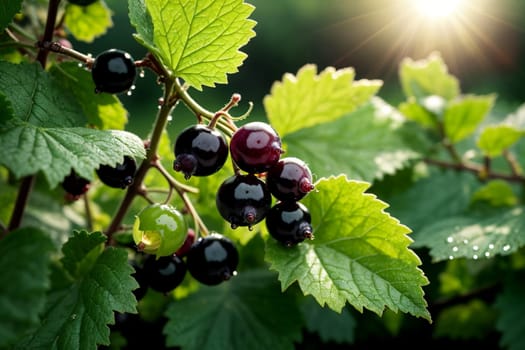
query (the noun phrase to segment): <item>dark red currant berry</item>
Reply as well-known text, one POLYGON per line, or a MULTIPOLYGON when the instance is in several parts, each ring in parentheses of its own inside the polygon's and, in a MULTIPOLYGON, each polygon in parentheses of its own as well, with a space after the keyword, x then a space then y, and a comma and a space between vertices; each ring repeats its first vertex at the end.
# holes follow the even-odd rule
POLYGON ((107 165, 101 165, 96 171, 99 178, 102 182, 108 186, 115 188, 121 188, 123 189, 131 185, 133 182, 136 170, 136 164, 135 160, 131 157, 125 155, 123 163, 119 163, 114 167, 107 165))
POLYGON ((177 256, 182 257, 186 256, 191 247, 195 241, 195 234, 194 230, 190 228, 187 232, 187 235, 183 244, 175 253, 177 256))
POLYGON ((266 182, 271 193, 278 199, 282 201, 297 201, 304 197, 306 194, 314 189, 312 182, 312 174, 306 163, 299 159, 294 157, 281 158, 274 166, 272 166, 267 173, 266 182))
POLYGON ((136 69, 134 61, 130 54, 120 50, 112 49, 101 53, 94 60, 91 71, 95 87, 95 92, 120 93, 125 92, 131 88, 134 82, 136 75, 136 69))
POLYGON ((193 245, 187 255, 187 267, 190 274, 198 281, 207 285, 216 285, 224 281, 229 279, 236 274, 236 270, 239 260, 238 252, 235 246, 231 240, 224 236, 216 233, 213 233, 208 236, 203 238, 199 238, 193 245))
POLYGON ((313 237, 310 212, 302 203, 290 201, 292 202, 280 202, 273 206, 268 213, 265 221, 268 231, 273 238, 287 246, 293 246, 307 239, 312 239, 313 237))
POLYGON ((192 176, 207 176, 219 171, 226 161, 228 154, 228 148, 226 140, 222 134, 218 131, 201 124, 198 124, 187 128, 180 133, 175 143, 174 150, 176 158, 174 162, 174 170, 182 172, 187 180, 192 176))
POLYGON ((265 172, 279 160, 282 153, 281 142, 280 138, 277 133, 269 124, 262 122, 250 122, 240 127, 232 136, 230 143, 230 152, 235 163, 240 169, 250 173, 261 173, 265 172))
POLYGON ((187 269, 185 262, 179 257, 175 255, 164 256, 157 258, 153 255, 150 255, 146 260, 144 264, 144 272, 148 274, 149 286, 153 289, 162 293, 166 293, 174 289, 181 284, 185 276, 187 269))
POLYGON ((229 222, 233 228, 240 226, 247 226, 250 228, 257 223, 263 220, 271 206, 271 195, 265 183, 254 175, 249 174, 247 175, 235 175, 225 180, 220 186, 217 192, 216 199, 216 205, 219 212, 223 218, 229 222))
POLYGON ((61 185, 65 191, 75 199, 87 192, 90 186, 90 181, 77 175, 73 169, 70 174, 63 179, 61 185))

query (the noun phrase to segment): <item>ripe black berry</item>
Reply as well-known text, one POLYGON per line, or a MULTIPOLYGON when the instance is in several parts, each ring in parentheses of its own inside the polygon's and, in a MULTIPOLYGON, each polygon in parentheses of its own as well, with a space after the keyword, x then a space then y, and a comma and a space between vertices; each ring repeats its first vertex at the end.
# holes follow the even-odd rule
POLYGON ((73 197, 72 200, 80 196, 88 191, 90 185, 90 181, 77 175, 73 169, 70 174, 63 179, 61 185, 66 192, 73 197))
POLYGON ((268 187, 271 193, 278 199, 282 201, 298 201, 314 188, 312 181, 312 175, 310 170, 306 164, 300 159, 293 157, 288 157, 279 160, 275 165, 270 168, 267 174, 266 181, 268 187))
POLYGON ((107 165, 101 165, 96 171, 99 178, 102 182, 108 186, 115 188, 125 188, 132 184, 136 170, 136 163, 134 159, 125 155, 123 163, 118 164, 114 167, 107 165))
POLYGON ((145 271, 143 267, 138 265, 136 262, 131 262, 132 267, 135 269, 135 272, 131 274, 135 279, 139 285, 138 289, 133 290, 133 294, 134 294, 137 300, 138 300, 142 299, 145 295, 147 291, 149 284, 149 276, 145 271))
POLYGON ((95 87, 95 92, 120 93, 125 92, 131 88, 134 82, 136 74, 136 68, 133 59, 129 53, 120 50, 112 49, 103 52, 96 57, 93 63, 91 71, 95 87))
POLYGON ((308 210, 302 203, 296 202, 279 202, 278 204, 274 205, 268 213, 266 219, 266 224, 268 231, 272 237, 287 246, 292 246, 305 240, 313 238, 310 214, 308 210))
POLYGON ((208 237, 200 238, 193 245, 187 255, 187 265, 189 273, 198 281, 207 285, 216 285, 224 281, 229 279, 236 274, 236 270, 239 260, 238 252, 235 246, 231 240, 224 236, 216 233, 212 233, 208 237))
POLYGON ((253 225, 263 220, 271 206, 271 195, 267 188, 265 183, 254 175, 249 174, 247 175, 235 175, 225 180, 218 189, 216 197, 216 205, 219 212, 223 218, 229 222, 233 228, 240 226, 248 226, 249 228, 253 225))
POLYGON ((83 6, 87 6, 99 0, 68 0, 68 2, 76 5, 83 6))
POLYGON ((144 271, 148 276, 149 287, 161 293, 166 293, 172 290, 182 283, 183 280, 187 271, 186 265, 180 257, 173 255, 157 258, 153 255, 150 255, 146 260, 144 264, 144 271))
POLYGON ((223 135, 218 131, 201 124, 197 124, 189 127, 182 131, 175 142, 174 151, 176 158, 173 166, 175 171, 181 171, 187 180, 192 176, 208 176, 218 171, 225 164, 228 154, 228 148, 227 143, 223 135))
POLYGON ((233 160, 239 168, 249 173, 261 173, 266 171, 278 161, 283 152, 281 148, 281 142, 280 138, 274 129, 269 124, 262 122, 250 122, 240 127, 232 136, 230 143, 230 151, 233 160))

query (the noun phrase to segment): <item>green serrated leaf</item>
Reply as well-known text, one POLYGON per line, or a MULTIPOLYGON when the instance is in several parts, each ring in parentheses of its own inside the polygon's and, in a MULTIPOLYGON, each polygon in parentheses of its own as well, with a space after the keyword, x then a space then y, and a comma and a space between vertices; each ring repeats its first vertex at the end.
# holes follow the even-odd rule
POLYGON ((87 179, 92 179, 94 170, 101 164, 115 165, 123 162, 123 157, 127 155, 137 158, 144 158, 145 152, 142 140, 137 136, 126 131, 108 130, 98 130, 86 128, 45 128, 19 122, 15 122, 0 126, 0 163, 9 168, 16 177, 20 177, 33 174, 41 171, 52 188, 62 181, 70 172, 72 168, 81 176, 87 179))
POLYGON ((154 53, 158 56, 160 55, 156 47, 154 42, 153 23, 150 15, 147 9, 146 5, 145 0, 128 0, 128 4, 129 14, 130 23, 134 26, 137 32, 133 35, 136 40, 142 45, 147 48, 150 52, 154 53))
POLYGON ((29 329, 39 324, 39 317, 44 309, 45 301, 45 295, 50 283, 50 254, 53 248, 51 241, 44 232, 33 228, 23 228, 12 232, 0 241, 0 292, 0 308, 2 315, 0 319, 0 348, 4 349, 15 341, 29 329))
POLYGON ((485 156, 493 158, 502 155, 505 150, 506 150, 518 141, 523 136, 523 132, 511 126, 502 124, 500 125, 491 125, 484 128, 481 133, 477 141, 477 145, 485 156))
POLYGON ((85 273, 90 271, 93 265, 104 249, 103 243, 108 239, 105 235, 99 232, 89 233, 85 231, 76 231, 72 237, 64 244, 62 250, 64 255, 61 261, 64 268, 73 278, 78 279, 85 275, 85 273))
POLYGON ((203 287, 196 293, 184 299, 173 302, 166 311, 168 321, 164 329, 167 346, 180 346, 187 350, 210 350, 220 349, 243 350, 247 349, 260 350, 270 349, 283 350, 294 349, 294 342, 301 340, 301 315, 292 296, 280 292, 278 284, 275 280, 275 276, 267 271, 252 271, 239 272, 239 275, 217 287, 203 287))
POLYGON ((320 308, 313 298, 305 298, 303 303, 301 305, 301 309, 303 313, 307 331, 317 333, 323 342, 349 343, 350 344, 354 342, 355 338, 355 330, 357 326, 357 321, 349 311, 348 309, 344 308, 340 314, 334 312, 334 311, 327 308, 320 308))
POLYGON ((409 58, 405 58, 400 64, 399 75, 403 91, 406 97, 414 97, 418 99, 433 95, 441 96, 447 100, 451 100, 457 97, 460 93, 459 82, 456 78, 448 73, 448 69, 439 53, 434 53, 425 59, 415 61, 409 58))
POLYGON ((517 350, 525 348, 525 324, 522 320, 522 316, 525 311, 525 298, 523 297, 525 293, 525 288, 522 282, 524 277, 520 274, 519 278, 506 280, 503 292, 497 297, 495 306, 499 313, 496 328, 502 333, 500 344, 503 348, 510 350, 517 350))
POLYGON ((525 227, 523 217, 525 208, 520 206, 508 209, 495 210, 482 216, 470 215, 457 216, 445 219, 425 227, 417 233, 413 247, 430 247, 430 254, 434 262, 450 259, 461 258, 475 259, 491 258, 497 255, 509 255, 525 245, 525 238, 523 234, 525 227))
MULTIPOLYGON (((26 339, 18 345, 17 349, 50 348, 60 350, 76 349, 83 350, 95 350, 99 344, 109 345, 110 330, 106 325, 114 323, 114 311, 135 313, 136 300, 131 291, 139 286, 131 275, 134 271, 128 261, 127 251, 123 249, 108 248, 100 253, 83 277, 67 283, 61 280, 62 288, 53 290, 48 299, 47 308, 40 326, 26 339)), ((101 239, 96 235, 89 235, 96 243, 101 239)), ((70 239, 86 241, 85 237, 76 236, 70 239)), ((71 264, 78 265, 85 256, 81 256, 77 262, 71 264)), ((95 255, 90 258, 95 259, 95 255)))
POLYGON ((320 180, 316 185, 316 191, 311 193, 302 200, 310 210, 315 239, 301 243, 290 249, 271 239, 267 241, 266 259, 271 265, 271 269, 278 271, 282 289, 286 289, 296 281, 305 295, 311 294, 321 306, 326 305, 339 313, 347 302, 360 311, 366 308, 381 315, 386 307, 430 320, 430 316, 423 295, 422 286, 429 282, 418 267, 422 262, 407 246, 413 241, 406 235, 411 231, 383 210, 388 206, 373 195, 365 193, 370 184, 362 182, 350 181, 344 175, 320 180))
POLYGON ((366 105, 348 115, 330 122, 299 130, 286 135, 282 138, 288 153, 300 158, 308 163, 312 171, 317 177, 328 176, 333 174, 346 173, 350 178, 368 181, 381 178, 386 174, 393 174, 411 160, 419 157, 418 153, 406 142, 402 124, 392 107, 379 99, 373 99, 372 103, 366 105))
POLYGON ((0 4, 0 31, 3 31, 8 25, 10 23, 17 12, 19 12, 21 8, 22 0, 9 0, 7 1, 2 1, 0 4))
POLYGON ((488 306, 483 301, 475 299, 466 304, 453 306, 440 313, 436 320, 433 336, 438 337, 443 337, 451 339, 483 339, 488 332, 492 331, 496 317, 495 311, 488 306))
POLYGON ((90 72, 72 62, 66 62, 57 66, 52 67, 51 74, 59 80, 66 87, 72 91, 86 116, 88 124, 92 125, 100 129, 108 130, 110 129, 123 130, 127 122, 127 112, 121 102, 116 95, 102 93, 96 94, 94 84, 90 72))
MULTIPOLYGON (((182 78, 186 83, 199 90, 204 86, 214 87, 216 83, 227 83, 227 74, 236 73, 247 55, 239 50, 256 34, 252 29, 255 25, 255 21, 247 19, 255 7, 238 0, 187 0, 181 1, 159 0, 146 0, 145 3, 153 25, 153 42, 158 51, 159 58, 175 76, 182 78)), ((148 42, 148 33, 141 37, 148 42)))
POLYGON ((436 116, 431 113, 431 112, 415 101, 416 99, 412 98, 405 102, 401 103, 398 108, 400 113, 404 115, 406 118, 415 122, 426 128, 434 129, 438 126, 438 122, 436 116))
POLYGON ((65 19, 64 24, 75 39, 89 43, 93 42, 98 37, 104 35, 113 24, 111 17, 113 12, 106 6, 105 1, 97 1, 87 6, 81 6, 69 3, 67 4, 65 12, 65 19))
MULTIPOLYGON (((69 90, 53 79, 36 63, 31 64, 27 63, 17 64, 0 61, 0 91, 11 103, 14 117, 24 122, 29 123, 37 127, 62 127, 83 126, 86 121, 81 109, 69 90)), ((5 115, 0 115, 0 123, 4 124, 10 117, 5 115)))
POLYGON ((484 119, 493 106, 495 98, 492 94, 485 96, 466 96, 460 99, 450 102, 445 111, 444 116, 444 130, 447 137, 451 142, 456 143, 464 139, 472 134, 484 119))
POLYGON ((271 89, 271 93, 264 98, 264 105, 267 117, 272 125, 282 137, 297 130, 332 121, 351 112, 375 95, 383 83, 376 80, 363 80, 354 82, 355 73, 352 67, 338 70, 330 66, 318 74, 316 65, 309 64, 304 66, 294 75, 288 73, 284 75, 282 81, 275 82, 271 89))

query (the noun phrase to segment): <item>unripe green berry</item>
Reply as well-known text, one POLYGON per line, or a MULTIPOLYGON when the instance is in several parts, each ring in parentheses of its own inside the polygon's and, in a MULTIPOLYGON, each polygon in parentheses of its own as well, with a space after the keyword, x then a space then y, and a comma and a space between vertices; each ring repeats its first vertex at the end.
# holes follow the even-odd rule
POLYGON ((183 245, 188 231, 186 223, 181 213, 171 205, 165 204, 152 204, 144 209, 136 215, 133 230, 133 239, 139 250, 149 254, 154 254, 158 257, 171 255, 183 245))

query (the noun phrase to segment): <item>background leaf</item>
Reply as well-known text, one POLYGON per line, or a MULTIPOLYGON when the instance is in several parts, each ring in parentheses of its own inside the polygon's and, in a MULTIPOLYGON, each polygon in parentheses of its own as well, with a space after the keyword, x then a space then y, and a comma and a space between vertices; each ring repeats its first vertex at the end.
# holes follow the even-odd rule
POLYGON ((68 3, 66 7, 64 24, 75 39, 81 41, 89 43, 93 42, 96 38, 105 34, 109 28, 113 25, 111 17, 112 14, 110 10, 106 5, 104 1, 97 1, 87 6, 79 6, 74 4, 68 3))
MULTIPOLYGON (((135 313, 136 300, 131 291, 139 286, 131 275, 134 271, 128 262, 127 252, 123 249, 108 248, 99 252, 98 256, 91 256, 92 263, 84 276, 70 281, 57 279, 57 284, 48 298, 47 308, 40 326, 32 332, 31 336, 18 345, 20 349, 36 348, 73 349, 95 349, 98 344, 109 345, 109 329, 106 325, 114 323, 114 311, 135 313)), ((100 243, 100 234, 93 234, 88 236, 84 233, 70 238, 68 245, 78 247, 82 242, 87 243, 92 239, 95 245, 100 243)), ((83 254, 77 255, 75 250, 65 249, 64 253, 69 266, 80 265, 87 256, 83 254)))
POLYGON ((318 177, 329 176, 333 174, 345 173, 349 178, 361 180, 371 181, 377 178, 382 178, 384 174, 392 174, 404 166, 411 160, 419 157, 418 153, 408 144, 401 121, 393 108, 381 100, 374 98, 373 103, 365 105, 354 112, 336 120, 300 130, 286 135, 282 138, 286 148, 286 152, 302 159, 308 163, 314 175, 318 177))
POLYGON ((286 289, 296 281, 305 295, 311 294, 321 306, 326 305, 339 313, 347 302, 360 311, 366 308, 381 315, 385 307, 429 319, 430 315, 427 310, 421 286, 428 284, 428 280, 417 267, 421 263, 419 259, 408 247, 411 241, 407 234, 411 231, 384 211, 386 204, 376 199, 374 195, 363 193, 370 185, 361 182, 351 181, 342 176, 319 180, 316 184, 316 192, 311 193, 303 199, 305 206, 310 210, 315 239, 301 243, 289 249, 271 238, 267 241, 266 259, 271 265, 271 269, 278 271, 282 288, 286 289))
POLYGON ((525 344, 525 325, 521 320, 521 316, 525 310, 525 300, 523 296, 525 292, 525 288, 522 283, 523 279, 523 274, 516 276, 516 279, 508 279, 505 284, 503 292, 498 297, 496 301, 495 306, 499 313, 496 327, 502 334, 500 345, 510 350, 518 350, 524 348, 525 344))
POLYGON ((425 59, 415 61, 409 58, 404 58, 400 65, 399 72, 400 82, 404 93, 406 97, 414 97, 418 99, 433 95, 441 96, 447 100, 450 100, 458 96, 460 92, 459 85, 459 81, 453 76, 448 73, 448 69, 439 53, 434 53, 425 59))
POLYGON ((0 310, 2 310, 2 317, 0 317, 0 348, 4 349, 28 330, 39 324, 39 317, 44 309, 46 291, 49 287, 50 263, 50 254, 53 249, 53 244, 44 232, 33 228, 24 228, 12 232, 0 241, 0 292, 0 310))
POLYGON ((137 158, 144 158, 145 152, 142 140, 136 135, 125 131, 109 130, 97 130, 85 128, 44 128, 18 122, 0 127, 0 163, 9 168, 16 177, 34 174, 40 171, 44 174, 50 186, 54 187, 68 175, 72 168, 81 176, 87 179, 92 179, 94 170, 101 164, 115 165, 123 162, 124 154, 137 158))
POLYGON ((449 140, 454 143, 461 141, 472 134, 487 115, 494 103, 495 98, 492 94, 487 96, 466 96, 458 100, 450 102, 445 111, 444 116, 444 131, 449 140))
POLYGON ((186 298, 173 302, 165 313, 169 320, 164 329, 167 339, 167 346, 180 346, 186 350, 211 350, 227 348, 232 350, 251 349, 255 350, 274 349, 279 350, 294 349, 293 342, 301 340, 301 316, 293 298, 289 295, 281 293, 275 279, 275 275, 266 271, 253 271, 242 271, 234 278, 217 287, 201 287, 199 291, 186 298))
POLYGON ((476 259, 491 258, 497 255, 509 255, 525 245, 525 238, 522 233, 525 229, 523 219, 524 208, 520 206, 508 209, 495 210, 481 215, 471 214, 447 218, 426 227, 414 235, 415 242, 412 247, 428 247, 434 262, 450 259, 461 258, 476 259))
POLYGON ((22 0, 9 0, 0 2, 0 30, 3 31, 8 25, 21 8, 22 0))
MULTIPOLYGON (((174 75, 183 79, 188 84, 199 90, 204 86, 214 87, 216 83, 227 83, 227 74, 236 73, 247 55, 239 51, 255 34, 252 29, 255 25, 255 21, 247 19, 255 7, 238 0, 203 0, 193 1, 147 0, 145 3, 153 24, 153 42, 158 51, 160 60, 172 71, 174 75)), ((148 29, 140 29, 146 32, 142 37, 149 43, 149 34, 148 29)), ((135 15, 134 20, 138 22, 135 15)))
POLYGON ((484 128, 481 133, 477 141, 477 145, 485 156, 493 158, 502 155, 502 153, 518 141, 523 136, 523 132, 511 126, 502 124, 500 125, 491 125, 484 128))
POLYGON ((382 82, 377 80, 363 80, 354 82, 355 72, 350 68, 336 70, 332 67, 327 68, 318 74, 316 65, 309 64, 302 67, 296 75, 285 74, 282 80, 273 84, 270 95, 266 95, 263 102, 268 119, 281 137, 298 130, 319 124, 329 122, 351 112, 371 98, 381 88, 382 82))

